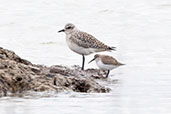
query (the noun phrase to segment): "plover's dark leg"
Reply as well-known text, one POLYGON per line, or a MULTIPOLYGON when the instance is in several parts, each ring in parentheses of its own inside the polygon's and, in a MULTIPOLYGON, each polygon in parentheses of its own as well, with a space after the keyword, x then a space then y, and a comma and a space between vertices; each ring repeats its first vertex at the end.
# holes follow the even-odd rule
POLYGON ((83 59, 82 63, 82 67, 81 70, 85 70, 84 69, 85 58, 84 55, 82 55, 83 59))
POLYGON ((108 70, 106 75, 106 79, 107 78, 110 72, 110 70, 108 70))

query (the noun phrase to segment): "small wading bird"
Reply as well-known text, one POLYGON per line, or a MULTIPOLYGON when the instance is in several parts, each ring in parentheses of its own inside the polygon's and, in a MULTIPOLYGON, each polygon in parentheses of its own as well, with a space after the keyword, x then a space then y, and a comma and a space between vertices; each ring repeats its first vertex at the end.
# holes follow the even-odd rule
POLYGON ((111 56, 104 55, 96 54, 93 59, 88 63, 90 63, 95 60, 96 61, 96 65, 102 70, 108 71, 107 72, 106 76, 107 78, 110 72, 110 70, 111 70, 118 67, 122 65, 125 65, 119 62, 114 58, 111 56))
POLYGON ((93 36, 85 32, 83 32, 77 29, 75 25, 70 23, 65 25, 64 29, 63 29, 57 32, 64 32, 66 35, 66 41, 69 48, 73 51, 81 55, 82 55, 83 60, 82 63, 82 68, 80 69, 84 70, 85 55, 89 55, 89 54, 97 52, 108 51, 115 50, 115 47, 110 47, 106 45, 100 41, 98 40, 93 36))

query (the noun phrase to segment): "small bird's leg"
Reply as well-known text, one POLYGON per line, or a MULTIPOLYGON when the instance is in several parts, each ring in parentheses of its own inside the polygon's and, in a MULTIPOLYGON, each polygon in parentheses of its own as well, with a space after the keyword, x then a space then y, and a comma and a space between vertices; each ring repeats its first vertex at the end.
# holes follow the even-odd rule
POLYGON ((83 59, 82 63, 82 67, 81 70, 85 70, 84 69, 85 58, 84 55, 82 55, 83 59))
POLYGON ((107 78, 110 72, 110 70, 108 70, 106 75, 106 79, 107 78))

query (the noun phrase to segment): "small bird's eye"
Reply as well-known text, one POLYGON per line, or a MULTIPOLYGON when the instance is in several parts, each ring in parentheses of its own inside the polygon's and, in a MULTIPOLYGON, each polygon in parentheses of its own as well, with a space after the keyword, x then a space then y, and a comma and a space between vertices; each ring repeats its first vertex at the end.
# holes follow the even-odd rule
POLYGON ((71 29, 70 25, 69 27, 65 28, 67 29, 71 29))

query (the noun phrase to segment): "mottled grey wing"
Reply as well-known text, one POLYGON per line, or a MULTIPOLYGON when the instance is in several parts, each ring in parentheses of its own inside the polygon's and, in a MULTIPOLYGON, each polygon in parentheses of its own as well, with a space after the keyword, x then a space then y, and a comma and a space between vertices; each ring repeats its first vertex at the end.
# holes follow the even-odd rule
POLYGON ((80 46, 86 48, 95 48, 100 49, 107 50, 111 47, 109 47, 100 41, 98 40, 93 36, 85 32, 79 32, 79 34, 76 34, 72 36, 72 39, 75 39, 73 41, 79 45, 80 46))

